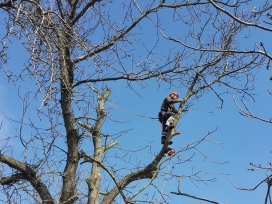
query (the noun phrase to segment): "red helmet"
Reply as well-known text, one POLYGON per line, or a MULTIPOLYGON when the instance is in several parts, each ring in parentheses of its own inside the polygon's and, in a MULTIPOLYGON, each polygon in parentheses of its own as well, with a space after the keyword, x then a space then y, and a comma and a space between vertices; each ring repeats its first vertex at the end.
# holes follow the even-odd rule
POLYGON ((167 155, 170 156, 171 156, 175 153, 174 149, 170 148, 168 148, 168 150, 167 155))
POLYGON ((176 92, 171 92, 169 95, 169 96, 174 95, 178 96, 176 97, 179 98, 179 94, 176 92))

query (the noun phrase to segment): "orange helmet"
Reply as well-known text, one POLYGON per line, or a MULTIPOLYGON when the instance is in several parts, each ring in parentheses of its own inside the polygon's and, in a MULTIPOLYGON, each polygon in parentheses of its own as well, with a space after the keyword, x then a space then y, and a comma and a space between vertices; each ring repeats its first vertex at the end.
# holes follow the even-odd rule
POLYGON ((176 92, 172 92, 168 95, 171 96, 173 94, 177 96, 177 98, 179 98, 179 94, 176 92))

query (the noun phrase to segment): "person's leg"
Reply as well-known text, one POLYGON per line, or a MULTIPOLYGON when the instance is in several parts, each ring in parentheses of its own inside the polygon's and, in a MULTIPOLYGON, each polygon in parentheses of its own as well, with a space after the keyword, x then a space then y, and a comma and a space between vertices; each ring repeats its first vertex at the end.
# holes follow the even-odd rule
POLYGON ((164 111, 164 113, 162 113, 162 133, 161 140, 161 144, 164 144, 165 141, 167 136, 167 132, 165 130, 165 124, 167 119, 167 115, 164 111))
MULTIPOLYGON (((163 115, 162 125, 163 125, 162 129, 162 133, 161 142, 163 145, 167 137, 168 133, 168 129, 167 129, 169 125, 169 124, 166 123, 169 123, 169 119, 172 117, 171 121, 175 120, 174 119, 174 116, 177 115, 171 112, 165 112, 163 115)), ((170 145, 174 142, 170 141, 169 144, 170 145)), ((172 125, 170 121, 170 127, 172 125)))

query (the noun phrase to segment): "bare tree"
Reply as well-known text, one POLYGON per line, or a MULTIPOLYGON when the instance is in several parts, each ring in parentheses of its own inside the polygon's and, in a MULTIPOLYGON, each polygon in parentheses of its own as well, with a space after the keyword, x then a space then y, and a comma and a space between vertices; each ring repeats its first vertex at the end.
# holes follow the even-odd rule
MULTIPOLYGON (((1 1, 0 7, 6 16, 5 20, 6 34, 2 39, 1 60, 1 67, 10 81, 19 84, 21 80, 33 85, 17 94, 22 101, 23 116, 18 120, 5 115, 5 119, 19 123, 19 132, 11 138, 7 137, 2 140, 0 160, 4 166, 0 182, 6 195, 5 202, 17 203, 18 199, 25 200, 31 203, 104 203, 118 203, 121 197, 123 203, 136 203, 138 195, 153 185, 153 181, 162 174, 163 165, 171 158, 164 158, 165 151, 171 138, 178 134, 174 129, 169 130, 167 140, 157 155, 153 153, 152 161, 142 166, 135 164, 127 170, 121 166, 117 166, 110 161, 114 154, 109 155, 113 147, 118 147, 118 139, 127 131, 104 133, 102 128, 107 120, 114 122, 109 109, 104 105, 110 100, 112 82, 126 82, 128 87, 137 94, 142 94, 135 86, 145 87, 148 80, 160 86, 167 84, 171 87, 187 89, 178 110, 177 124, 185 107, 192 107, 197 99, 210 91, 216 96, 223 106, 222 93, 236 93, 243 97, 251 97, 256 71, 264 65, 269 65, 271 58, 264 45, 254 46, 251 50, 238 46, 239 34, 249 37, 245 29, 251 26, 270 31, 271 29, 257 24, 259 17, 250 11, 246 12, 240 9, 247 1, 233 3, 218 1, 158 1, 101 1, 97 0, 87 1, 40 1, 1 1), (13 70, 8 67, 8 56, 9 40, 18 39, 30 55, 23 68, 13 70), (11 139, 18 140, 23 148, 23 158, 13 156, 9 143, 11 139), (80 144, 90 142, 86 139, 91 137, 93 150, 90 154, 82 149, 80 144), (152 36, 156 41, 151 45, 142 33, 148 34, 151 28, 154 32, 152 36), (37 113, 37 117, 30 118, 26 115, 32 107, 37 113), (173 32, 169 22, 177 28, 183 28, 178 32, 173 32), (161 42, 167 42, 170 46, 165 48, 161 42), (25 135, 28 129, 32 130, 30 135, 25 135), (233 15, 227 9, 235 9, 233 15), (101 175, 103 171, 106 175, 103 179, 101 175), (38 120, 46 121, 41 125, 38 120), (142 181, 149 181, 143 185, 142 181)), ((209 137, 211 133, 192 143, 181 146, 174 156, 176 165, 185 162, 178 155, 185 151, 194 150, 209 137)), ((172 173, 172 178, 188 177, 198 179, 200 175, 176 175, 172 173)), ((156 198, 151 197, 139 202, 156 203, 156 198)), ((155 187, 155 189, 167 203, 166 196, 155 187)), ((124 157, 118 159, 130 158, 124 150, 124 157)), ((267 4, 263 9, 270 9, 267 4)))

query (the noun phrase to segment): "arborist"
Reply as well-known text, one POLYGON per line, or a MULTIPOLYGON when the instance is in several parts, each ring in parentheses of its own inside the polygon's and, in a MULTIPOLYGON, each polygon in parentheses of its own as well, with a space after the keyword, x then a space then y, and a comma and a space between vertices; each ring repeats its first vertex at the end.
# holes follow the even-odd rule
MULTIPOLYGON (((168 128, 172 126, 175 119, 176 115, 178 112, 174 105, 176 103, 182 102, 182 99, 177 99, 179 98, 179 94, 176 92, 172 92, 163 100, 162 104, 161 109, 158 115, 160 121, 162 125, 162 132, 161 143, 164 144, 167 136, 168 134, 168 128)), ((174 152, 175 151, 171 148, 169 148, 166 150, 166 154, 169 156, 171 156, 174 152)), ((174 142, 170 141, 169 144, 170 145, 174 142)))

